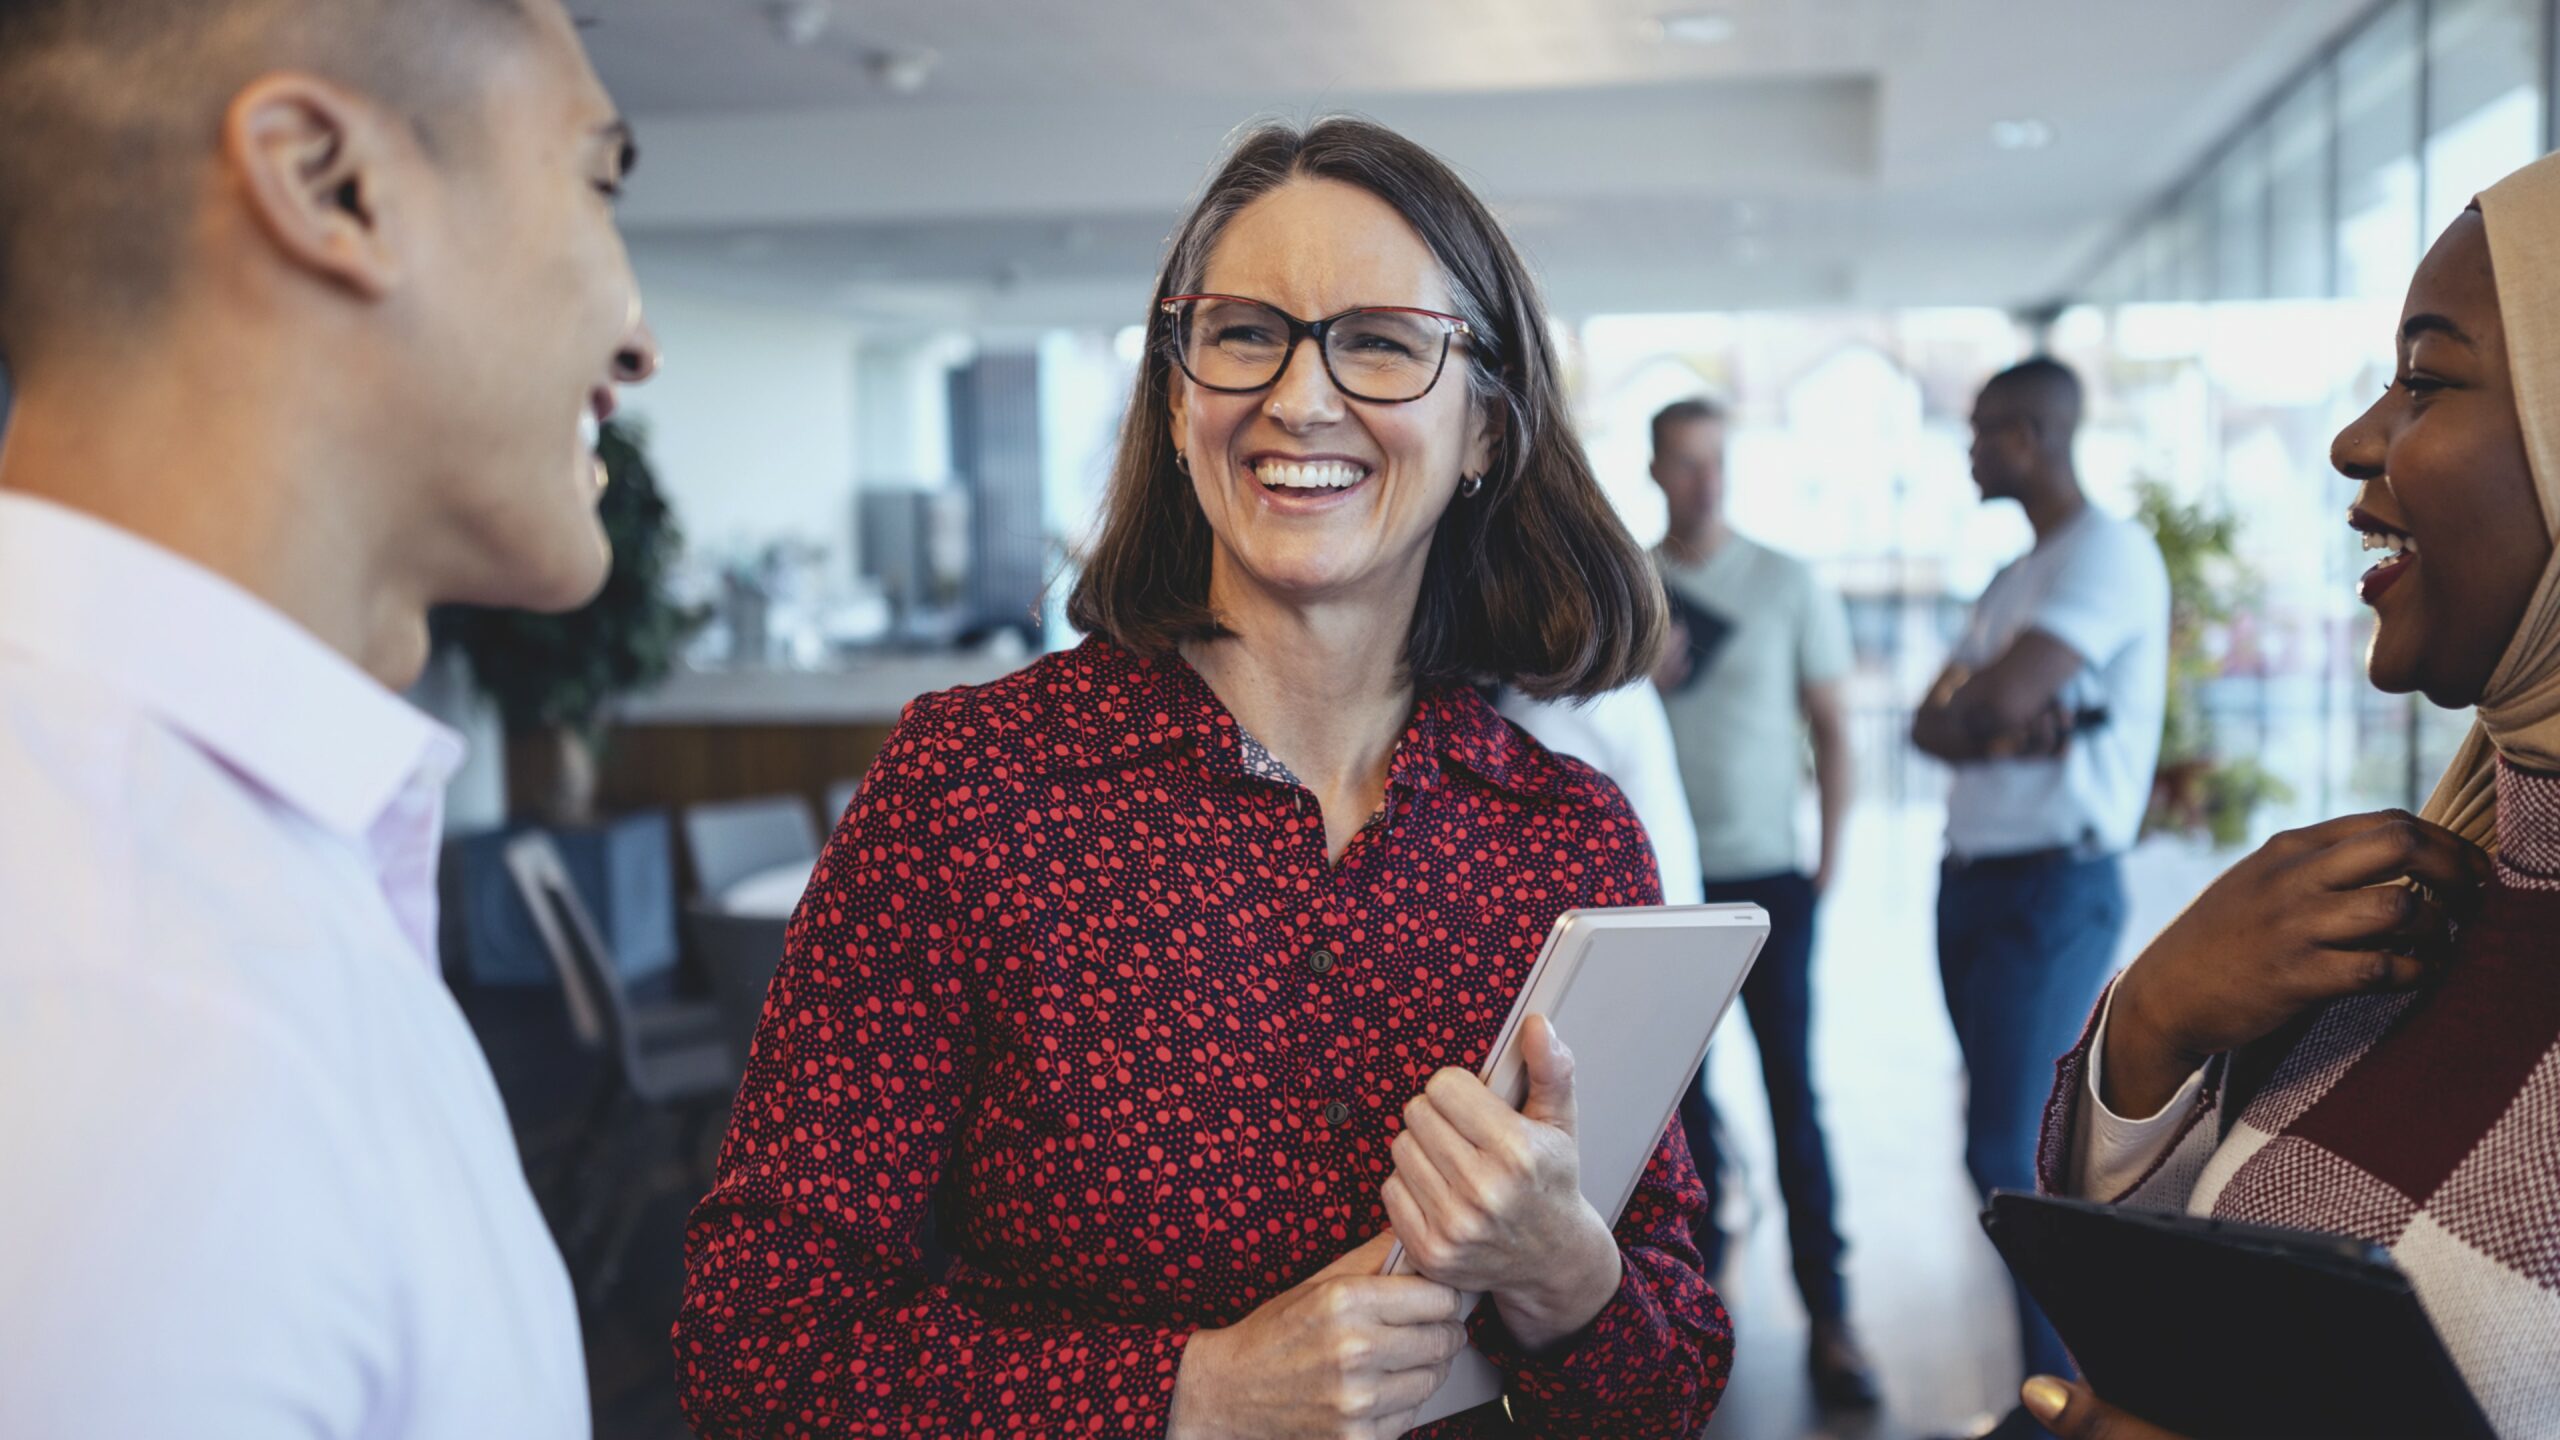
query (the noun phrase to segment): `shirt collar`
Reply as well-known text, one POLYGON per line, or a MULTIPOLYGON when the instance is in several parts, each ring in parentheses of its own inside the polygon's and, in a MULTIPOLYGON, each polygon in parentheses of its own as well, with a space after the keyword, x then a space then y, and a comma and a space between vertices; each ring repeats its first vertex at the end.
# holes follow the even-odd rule
MULTIPOLYGON (((1063 717, 1089 762, 1122 763, 1183 744, 1192 748, 1213 778, 1244 779, 1243 729, 1198 673, 1178 656, 1143 657, 1096 635, 1062 658, 1063 717)), ((1496 787, 1530 799, 1559 797, 1570 786, 1570 773, 1507 721, 1472 687, 1445 684, 1424 692, 1390 762, 1388 784, 1422 792, 1440 787, 1453 767, 1496 787)))
POLYGON ((96 680, 190 737, 196 745, 326 829, 363 843, 404 792, 441 785, 462 759, 461 740, 270 606, 202 567, 99 520, 34 497, 0 492, 0 647, 96 680))
POLYGON ((1716 576, 1740 564, 1745 553, 1755 546, 1746 537, 1728 527, 1725 538, 1715 551, 1695 563, 1682 562, 1670 553, 1667 541, 1655 547, 1653 555, 1657 568, 1663 572, 1701 579, 1716 576))

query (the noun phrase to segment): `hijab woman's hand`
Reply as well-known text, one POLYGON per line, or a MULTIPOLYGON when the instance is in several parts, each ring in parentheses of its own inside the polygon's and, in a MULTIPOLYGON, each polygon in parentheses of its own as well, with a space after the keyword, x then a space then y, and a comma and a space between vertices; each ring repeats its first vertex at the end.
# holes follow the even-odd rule
POLYGON ((2027 1381, 2020 1392, 2027 1409, 2059 1440, 2185 1440, 2181 1436, 2141 1420, 2099 1399, 2087 1385, 2040 1376, 2027 1381))
POLYGON ((2110 1013, 2103 1076, 2108 1108, 2134 1117, 2156 1114, 2205 1060, 2264 1037, 2315 1005, 2348 995, 2413 986, 2448 952, 2453 919, 2469 907, 2491 870, 2484 851, 2440 825, 2394 811, 2348 816, 2277 836, 2226 872, 2146 948, 2117 984, 2110 1013))

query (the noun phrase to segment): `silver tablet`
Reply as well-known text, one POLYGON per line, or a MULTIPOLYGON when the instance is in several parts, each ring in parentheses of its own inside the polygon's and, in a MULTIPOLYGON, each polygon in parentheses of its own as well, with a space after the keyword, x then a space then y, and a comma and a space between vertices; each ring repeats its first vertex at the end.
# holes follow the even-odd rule
MULTIPOLYGON (((1519 1047, 1525 1018, 1542 1012, 1574 1054, 1580 1178, 1586 1200, 1613 1225, 1621 1215, 1701 1063, 1715 1028, 1730 1007, 1769 933, 1768 916, 1754 904, 1573 910, 1558 919, 1478 1074, 1495 1096, 1517 1109, 1527 1098, 1527 1071, 1519 1047)), ((1499 1372, 1471 1348, 1455 1360, 1448 1379, 1419 1413, 1423 1424, 1495 1400, 1503 1393, 1499 1372)), ((1384 1274, 1412 1273, 1400 1244, 1389 1254, 1384 1274)))

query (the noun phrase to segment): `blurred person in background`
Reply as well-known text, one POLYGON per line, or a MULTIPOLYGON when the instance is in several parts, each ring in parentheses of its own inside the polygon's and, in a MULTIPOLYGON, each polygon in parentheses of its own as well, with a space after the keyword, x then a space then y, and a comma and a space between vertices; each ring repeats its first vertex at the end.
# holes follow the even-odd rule
POLYGON ((1582 761, 1616 784, 1641 823, 1654 855, 1665 905, 1695 905, 1704 901, 1697 863, 1697 837, 1682 790, 1670 725, 1661 700, 1649 682, 1639 682, 1585 701, 1539 700, 1517 690, 1503 689, 1494 697, 1497 711, 1554 754, 1582 761))
MULTIPOLYGON (((1568 418, 1545 313, 1524 265, 1483 203, 1434 155, 1370 122, 1248 130, 1181 225, 1146 313, 1150 330, 1097 541, 1069 607, 1087 642, 993 685, 927 696, 908 710, 830 843, 790 930, 712 1191, 693 1215, 674 1347, 686 1414, 706 1436, 762 1435, 792 1424, 869 1436, 1078 1432, 1151 1436, 1400 1436, 1468 1342, 1502 1370, 1509 1406, 1530 1434, 1692 1440, 1730 1376, 1730 1327, 1693 1250, 1700 1191, 1680 1130, 1670 1126, 1614 1225, 1580 1196, 1570 1053, 1541 1020, 1527 1025, 1531 1092, 1516 1112, 1474 1078, 1548 932, 1569 908, 1659 903, 1656 864, 1619 789, 1505 724, 1474 687, 1488 678, 1545 699, 1604 694, 1642 679, 1663 638, 1661 589, 1594 479, 1568 418), (1399 1240, 1420 1273, 1378 1273, 1399 1240), (928 1226, 952 1263, 924 1265, 928 1226)), ((1442 1438, 1516 1433, 1497 1404, 1425 1428, 1442 1438)))
POLYGON ((562 610, 585 601, 607 575, 592 427, 656 362, 612 213, 631 143, 557 0, 0 0, 0 342, 17 389, 0 474, 0 1165, 0 1434, 52 1439, 583 1436, 591 1429, 579 1328, 567 1276, 531 1195, 485 1060, 437 971, 433 886, 442 791, 459 743, 397 697, 426 661, 428 607, 446 601, 562 610))
MULTIPOLYGON (((1985 500, 2018 502, 2035 533, 2034 547, 1997 573, 1977 603, 1949 664, 1914 719, 1914 743, 1953 768, 1936 937, 1945 998, 1967 1072, 1965 1165, 1979 1192, 2032 1189, 2040 1125, 2056 1059, 2068 1050, 2116 959, 2127 911, 2120 856, 2136 840, 2152 786, 2165 706, 2170 591, 2164 564, 2148 531, 2092 507, 2078 481, 2073 448, 2084 405, 2080 379, 2059 362, 2037 357, 1994 376, 1978 395, 1972 415, 1974 477, 1985 500)), ((2070 1373, 2070 1361, 2043 1314, 2022 1289, 2016 1292, 2025 1375, 2070 1373)), ((2001 1439, 2038 1433, 2024 1409, 2013 1409, 1995 1423, 2001 1439)))
MULTIPOLYGON (((1849 1317, 1833 1175, 1813 1077, 1813 965, 1818 904, 1835 873, 1854 789, 1843 685, 1853 659, 1843 602, 1802 561, 1735 532, 1725 512, 1728 417, 1713 401, 1689 398, 1654 415, 1652 474, 1666 499, 1671 524, 1655 557, 1673 606, 1673 634, 1654 677, 1670 716, 1686 803, 1696 828, 1704 897, 1710 902, 1759 904, 1771 917, 1771 934, 1742 992, 1768 1096, 1793 1272, 1811 1323, 1807 1367, 1818 1399, 1829 1405, 1865 1409, 1880 1400, 1873 1369, 1849 1317), (1814 870, 1806 873, 1797 819, 1809 744, 1820 818, 1814 870)), ((1711 1276, 1719 1272, 1728 1245, 1720 1223, 1722 1157, 1704 1068, 1682 1104, 1681 1119, 1710 1198, 1699 1240, 1711 1276)))
MULTIPOLYGON (((2546 157, 2481 194, 2430 249, 2407 291, 2391 384, 2332 444, 2334 467, 2361 485, 2348 520, 2380 559, 2357 585, 2376 618, 2366 669, 2375 687, 2478 716, 2423 812, 2350 815, 2276 837, 2217 881, 2123 973, 2060 1070, 2040 1161, 2050 1192, 2249 1224, 2338 1232, 2389 1248, 2496 1433, 2511 1440, 2560 1434, 2560 1069, 2560 503, 2560 157, 2546 157)), ((2027 1383, 2028 1404, 2070 1440, 2172 1440, 2053 1371, 2027 1383)))

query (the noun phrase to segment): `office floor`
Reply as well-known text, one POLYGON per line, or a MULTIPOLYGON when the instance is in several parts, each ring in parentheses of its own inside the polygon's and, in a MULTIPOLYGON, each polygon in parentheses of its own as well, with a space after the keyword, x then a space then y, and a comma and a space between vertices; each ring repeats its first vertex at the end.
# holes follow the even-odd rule
MULTIPOLYGON (((1711 1057, 1711 1088, 1747 1173, 1745 1224, 1720 1282, 1737 1327, 1736 1375, 1707 1440, 1906 1440, 1941 1433, 2014 1402, 2017 1361, 2006 1274, 1974 1219, 1979 1205, 1961 1165, 1963 1075, 1938 984, 1932 935, 1941 813, 1930 806, 1857 811, 1838 887, 1824 909, 1816 959, 1817 1071, 1839 1193, 1852 1311, 1879 1368, 1886 1404, 1875 1416, 1825 1416, 1815 1408, 1804 1380, 1805 1316, 1794 1291, 1755 1057, 1737 1029, 1726 1030, 1711 1057)), ((2154 843, 2128 860, 2129 950, 2156 933, 2220 868, 2221 861, 2184 846, 2154 843)))
POLYGON ((1961 1067, 1940 998, 1930 940, 1935 891, 1933 816, 1869 813, 1857 819, 1837 889, 1823 908, 1816 960, 1816 1068, 1838 1193, 1853 1316, 1879 1367, 1887 1404, 1876 1416, 1825 1416, 1815 1408, 1804 1378, 1805 1318, 1789 1272, 1784 1210, 1777 1195, 1766 1107, 1746 1029, 1729 1022, 1711 1054, 1711 1088, 1743 1176, 1744 1204, 1728 1206, 1724 1219, 1736 1238, 1721 1286, 1736 1322, 1736 1374, 1708 1434, 1711 1440, 1899 1440, 1952 1426, 2003 1399, 2014 1342, 2000 1263, 1971 1220, 1978 1205, 1961 1167, 1961 1067))
MULTIPOLYGON (((1961 1168, 1961 1071, 1938 991, 1931 939, 1939 815, 1924 807, 1857 814, 1837 891, 1826 906, 1817 962, 1817 1058, 1842 1205, 1853 1313, 1879 1365, 1887 1405, 1874 1417, 1824 1417, 1813 1405, 1803 1379, 1804 1316, 1793 1290, 1755 1061, 1741 1027, 1717 1043, 1711 1081, 1746 1177, 1729 1219, 1741 1232, 1721 1283, 1737 1322, 1736 1378, 1705 1440, 1916 1440, 2008 1403, 2014 1394, 2013 1338, 2001 1268, 1973 1220, 1977 1204, 1961 1168)), ((674 1407, 666 1334, 679 1292, 683 1201, 671 1198, 648 1217, 619 1304, 588 1324, 590 1362, 600 1440, 680 1440, 688 1433, 674 1407)), ((2134 940, 2153 934, 2219 867, 2210 857, 2176 847, 2146 847, 2128 866, 2134 940)))

